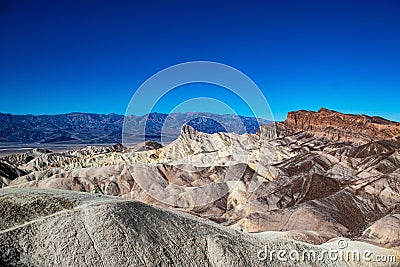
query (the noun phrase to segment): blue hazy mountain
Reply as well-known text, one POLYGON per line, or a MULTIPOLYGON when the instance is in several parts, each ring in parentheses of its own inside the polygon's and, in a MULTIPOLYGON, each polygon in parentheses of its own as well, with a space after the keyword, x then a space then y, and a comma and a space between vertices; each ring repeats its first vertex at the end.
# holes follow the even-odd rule
MULTIPOLYGON (((112 114, 75 113, 52 115, 16 115, 0 113, 0 143, 69 143, 73 144, 94 143, 108 143, 121 142, 124 119, 124 115, 112 114)), ((126 118, 130 126, 130 134, 143 135, 143 128, 145 132, 145 138, 156 140, 160 138, 162 134, 172 138, 178 135, 183 124, 187 124, 199 131, 207 133, 224 132, 234 132, 239 134, 248 133, 254 133, 258 130, 260 125, 270 123, 266 120, 227 114, 223 115, 199 112, 190 112, 186 113, 173 113, 168 115, 160 113, 151 113, 146 115, 140 116, 131 115, 126 118)))

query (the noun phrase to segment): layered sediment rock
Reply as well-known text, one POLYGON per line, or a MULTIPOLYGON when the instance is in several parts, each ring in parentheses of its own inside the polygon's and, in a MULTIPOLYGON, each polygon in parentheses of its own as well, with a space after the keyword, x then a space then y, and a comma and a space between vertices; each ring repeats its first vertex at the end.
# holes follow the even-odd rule
MULTIPOLYGON (((212 222, 174 210, 152 206, 137 202, 99 195, 58 190, 18 189, 1 189, 0 197, 0 266, 217 266, 293 266, 293 264, 304 266, 358 266, 366 263, 362 257, 360 262, 350 261, 338 261, 328 258, 301 258, 297 261, 288 260, 288 254, 285 261, 279 260, 276 256, 269 258, 269 251, 297 251, 300 255, 304 251, 311 251, 318 256, 323 254, 324 246, 337 247, 335 243, 315 246, 290 240, 284 237, 271 238, 266 232, 261 236, 253 236, 224 227, 212 222)), ((378 255, 394 255, 394 251, 364 244, 364 248, 378 255)), ((383 263, 375 263, 374 266, 397 266, 392 261, 383 263)), ((348 241, 350 246, 356 246, 360 243, 348 241)))
POLYGON ((387 120, 383 118, 374 116, 346 114, 322 108, 317 112, 301 110, 293 112, 289 112, 287 118, 283 124, 284 128, 291 132, 306 131, 313 133, 315 136, 328 138, 335 141, 342 141, 349 142, 364 143, 382 139, 395 140, 399 138, 400 134, 400 123, 387 120))
POLYGON ((121 149, 100 153, 94 152, 89 154, 76 151, 61 153, 44 152, 32 154, 30 159, 26 156, 10 156, 8 163, 26 173, 10 182, 10 187, 64 189, 118 196, 160 206, 178 209, 219 223, 228 227, 252 233, 271 231, 284 232, 287 237, 315 244, 321 244, 335 237, 344 237, 375 244, 380 246, 398 248, 399 240, 395 229, 400 227, 396 214, 400 213, 400 144, 396 138, 398 124, 374 117, 347 115, 322 109, 318 112, 302 112, 289 115, 286 122, 262 127, 257 134, 214 133, 210 134, 199 132, 188 126, 184 126, 178 139, 163 147, 152 143, 146 151, 146 144, 139 149, 121 149), (345 137, 337 139, 333 133, 342 132, 345 137), (381 126, 382 132, 374 132, 381 126))

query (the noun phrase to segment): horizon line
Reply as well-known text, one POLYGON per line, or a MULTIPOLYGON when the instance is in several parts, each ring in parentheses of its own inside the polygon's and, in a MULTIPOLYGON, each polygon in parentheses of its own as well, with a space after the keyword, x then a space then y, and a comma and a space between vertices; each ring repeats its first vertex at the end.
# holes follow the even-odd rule
MULTIPOLYGON (((236 115, 236 116, 240 117, 257 118, 254 116, 243 115, 231 113, 215 113, 203 111, 197 111, 177 112, 167 113, 156 111, 144 114, 139 115, 135 114, 128 114, 130 115, 115 113, 114 112, 108 113, 84 112, 77 111, 73 111, 66 113, 54 113, 40 114, 26 113, 20 114, 5 112, 0 111, 0 114, 18 116, 36 116, 34 117, 43 116, 51 116, 64 115, 79 114, 83 114, 104 115, 108 115, 129 116, 133 116, 140 117, 145 116, 151 114, 160 114, 164 115, 177 114, 200 113, 214 115, 222 115, 220 116, 229 115, 236 115)), ((260 117, 256 119, 263 119, 268 120, 268 119, 260 117)))
MULTIPOLYGON (((20 114, 5 112, 0 111, 0 114, 16 116, 33 116, 37 117, 42 116, 53 116, 62 115, 81 114, 104 115, 106 116, 113 115, 128 117, 130 116, 141 117, 151 114, 157 114, 166 115, 177 114, 200 113, 223 116, 228 115, 234 115, 240 117, 253 118, 267 120, 273 122, 278 122, 284 120, 266 119, 268 118, 259 117, 229 113, 215 113, 203 111, 197 111, 177 112, 167 113, 156 111, 140 115, 136 114, 128 114, 130 115, 115 113, 114 112, 108 113, 85 112, 77 111, 73 111, 66 113, 58 113, 38 114, 28 113, 20 114)), ((290 113, 299 111, 316 112, 323 109, 348 115, 360 116, 362 115, 370 117, 377 117, 393 122, 400 123, 399 121, 395 120, 389 119, 385 116, 375 115, 370 115, 363 113, 355 113, 343 112, 332 109, 322 107, 316 110, 310 109, 302 109, 287 111, 286 116, 290 113)))

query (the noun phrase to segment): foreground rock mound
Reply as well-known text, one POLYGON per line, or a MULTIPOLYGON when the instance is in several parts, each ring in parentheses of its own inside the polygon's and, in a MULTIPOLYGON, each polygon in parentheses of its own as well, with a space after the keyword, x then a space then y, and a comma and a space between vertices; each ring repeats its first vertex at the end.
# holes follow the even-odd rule
MULTIPOLYGON (((238 232, 181 212, 150 206, 142 203, 95 195, 56 190, 1 189, 0 194, 0 214, 2 218, 0 226, 0 266, 7 266, 290 266, 279 262, 262 262, 256 256, 265 244, 271 248, 304 249, 304 245, 286 240, 276 241, 261 240, 244 233, 238 232)), ((304 263, 304 266, 318 266, 312 263, 304 263)), ((326 263, 332 263, 327 258, 326 263)))

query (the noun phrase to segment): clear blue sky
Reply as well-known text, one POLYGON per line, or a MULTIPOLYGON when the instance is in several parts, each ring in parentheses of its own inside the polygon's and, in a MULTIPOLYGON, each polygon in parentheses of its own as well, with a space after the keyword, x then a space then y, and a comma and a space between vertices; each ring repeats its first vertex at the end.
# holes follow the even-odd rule
MULTIPOLYGON (((86 0, 54 1, 2 1, 0 3, 0 87, 1 93, 0 112, 19 114, 51 114, 73 112, 116 113, 123 114, 134 92, 147 78, 166 67, 179 63, 196 60, 209 60, 231 65, 248 75, 263 91, 277 120, 284 119, 288 111, 302 109, 318 110, 321 106, 344 112, 378 115, 400 122, 400 1, 192 1, 90 1, 86 0)), ((161 104, 158 111, 168 111, 161 104)))

